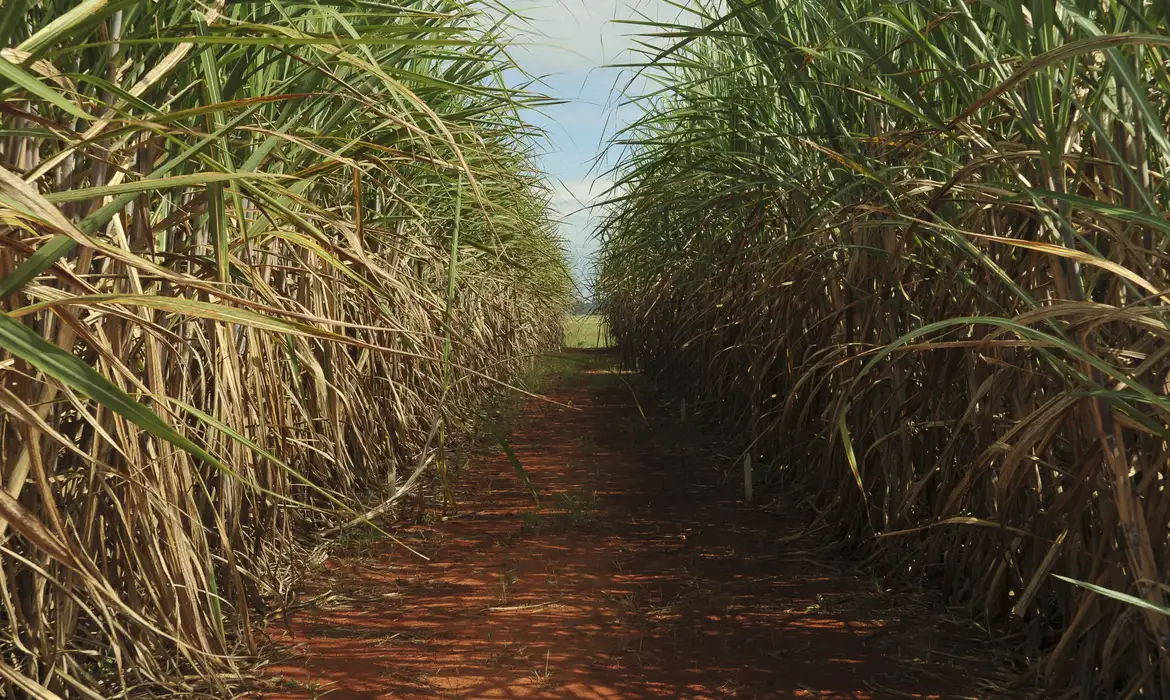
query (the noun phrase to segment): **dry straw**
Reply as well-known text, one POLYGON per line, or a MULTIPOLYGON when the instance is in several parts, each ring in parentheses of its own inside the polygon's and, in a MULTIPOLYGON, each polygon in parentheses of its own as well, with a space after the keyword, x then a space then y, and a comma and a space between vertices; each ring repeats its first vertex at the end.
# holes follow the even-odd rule
POLYGON ((557 343, 570 283, 530 154, 532 133, 517 111, 538 99, 505 88, 501 74, 509 65, 498 28, 471 1, 196 2, 192 0, 7 0, 0 16, 0 372, 0 685, 34 697, 118 697, 203 691, 221 698, 241 656, 258 650, 256 611, 280 595, 293 542, 398 492, 414 468, 431 463, 441 425, 465 420, 487 389, 506 379, 526 357, 557 343))
POLYGON ((924 580, 1005 633, 1000 639, 1030 661, 1026 681, 1077 697, 1170 697, 1166 582, 1169 500, 1165 495, 1170 422, 1170 332, 1167 201, 1170 17, 1163 3, 1086 0, 1015 2, 928 0, 692 0, 677 24, 652 24, 642 74, 656 90, 637 99, 646 115, 618 136, 613 209, 604 224, 599 283, 611 328, 630 361, 675 380, 702 399, 695 409, 758 438, 752 449, 775 474, 810 487, 824 519, 888 570, 924 580))

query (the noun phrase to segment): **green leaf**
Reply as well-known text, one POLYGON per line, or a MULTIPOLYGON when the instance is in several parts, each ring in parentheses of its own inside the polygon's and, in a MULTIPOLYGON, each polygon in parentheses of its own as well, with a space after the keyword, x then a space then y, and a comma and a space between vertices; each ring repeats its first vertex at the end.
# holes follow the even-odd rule
POLYGON ((45 200, 54 203, 60 203, 96 199, 102 197, 186 187, 191 187, 243 180, 275 179, 274 176, 257 173, 239 173, 207 172, 187 175, 145 179, 113 185, 65 190, 42 195, 45 200))
MULTIPOLYGON (((282 318, 220 303, 205 302, 193 299, 145 294, 112 294, 69 297, 65 299, 45 302, 21 307, 10 313, 17 318, 60 306, 83 306, 99 304, 122 304, 239 325, 263 330, 324 339, 336 342, 373 347, 361 341, 302 322, 282 318)), ((321 322, 328 323, 329 319, 322 318, 321 322)))
POLYGON ((63 235, 57 235, 39 248, 29 258, 10 274, 0 281, 0 300, 4 300, 12 294, 18 291, 51 266, 61 257, 69 253, 76 245, 75 240, 63 235))
POLYGON ((94 117, 84 111, 71 101, 18 66, 0 56, 0 77, 5 78, 17 86, 42 99, 58 107, 69 114, 82 120, 93 121, 94 117))
POLYGON ((1086 582, 1059 575, 1053 573, 1054 577, 1061 580, 1086 589, 1101 595, 1135 606, 1170 616, 1170 608, 1157 605, 1141 598, 1086 582))
POLYGON ((188 438, 180 434, 146 406, 132 397, 78 358, 47 341, 7 314, 0 314, 0 346, 38 369, 128 420, 149 433, 217 467, 222 467, 220 461, 188 438))
MULTIPOLYGON (((18 49, 34 54, 64 37, 69 32, 80 25, 90 21, 97 21, 114 10, 111 6, 111 0, 86 0, 51 21, 19 45, 18 49)), ((123 0, 120 5, 129 4, 123 0)))
POLYGON ((839 415, 838 426, 840 433, 847 460, 855 480, 864 500, 867 500, 867 496, 859 470, 859 465, 856 457, 846 419, 847 409, 842 411, 839 415))
POLYGON ((521 463, 515 454, 506 438, 501 436, 499 439, 499 443, 519 477, 533 498, 536 505, 539 506, 540 504, 538 495, 521 463))
POLYGON ((10 46, 12 43, 12 36, 16 29, 23 21, 28 3, 28 0, 6 0, 5 5, 5 12, 0 13, 0 46, 10 46))

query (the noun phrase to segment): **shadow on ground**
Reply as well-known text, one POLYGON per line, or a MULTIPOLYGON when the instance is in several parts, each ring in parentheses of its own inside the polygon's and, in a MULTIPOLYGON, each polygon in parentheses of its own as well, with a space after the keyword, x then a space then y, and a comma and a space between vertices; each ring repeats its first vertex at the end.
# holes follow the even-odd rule
POLYGON ((279 625, 269 631, 286 658, 265 671, 274 682, 266 698, 836 698, 977 697, 988 670, 971 642, 932 609, 905 598, 895 600, 815 551, 820 543, 801 535, 801 518, 745 506, 733 481, 726 484, 700 439, 665 411, 628 376, 611 371, 613 356, 605 351, 573 351, 576 369, 557 380, 549 396, 572 409, 534 400, 526 402, 511 443, 543 500, 538 510, 503 454, 476 459, 461 477, 456 509, 446 521, 405 529, 403 539, 431 560, 425 561, 385 542, 333 560, 301 597, 312 603, 292 617, 291 630, 279 625))

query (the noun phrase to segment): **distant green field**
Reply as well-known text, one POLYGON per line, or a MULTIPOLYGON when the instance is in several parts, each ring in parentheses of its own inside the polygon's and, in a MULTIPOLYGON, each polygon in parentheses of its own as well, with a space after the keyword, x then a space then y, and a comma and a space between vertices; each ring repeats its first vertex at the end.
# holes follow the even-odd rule
POLYGON ((565 346, 571 348, 587 348, 608 347, 612 345, 604 319, 600 315, 573 315, 568 318, 565 325, 565 346))

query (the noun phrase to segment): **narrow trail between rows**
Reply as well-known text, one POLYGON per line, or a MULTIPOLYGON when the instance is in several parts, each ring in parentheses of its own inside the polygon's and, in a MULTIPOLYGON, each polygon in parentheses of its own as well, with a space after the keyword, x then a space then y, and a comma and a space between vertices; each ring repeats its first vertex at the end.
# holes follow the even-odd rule
POLYGON ((601 351, 571 351, 576 369, 556 378, 546 392, 568 409, 534 399, 524 403, 510 442, 542 500, 538 509, 505 455, 484 454, 459 473, 454 507, 442 521, 402 529, 400 536, 429 562, 385 541, 362 542, 326 562, 301 594, 304 606, 268 631, 283 655, 264 672, 274 681, 264 698, 827 698, 986 697, 979 679, 987 677, 982 652, 935 608, 885 592, 829 555, 817 534, 801 535, 808 519, 769 495, 745 505, 739 474, 724 475, 707 442, 630 376, 613 372, 613 356, 601 351))

